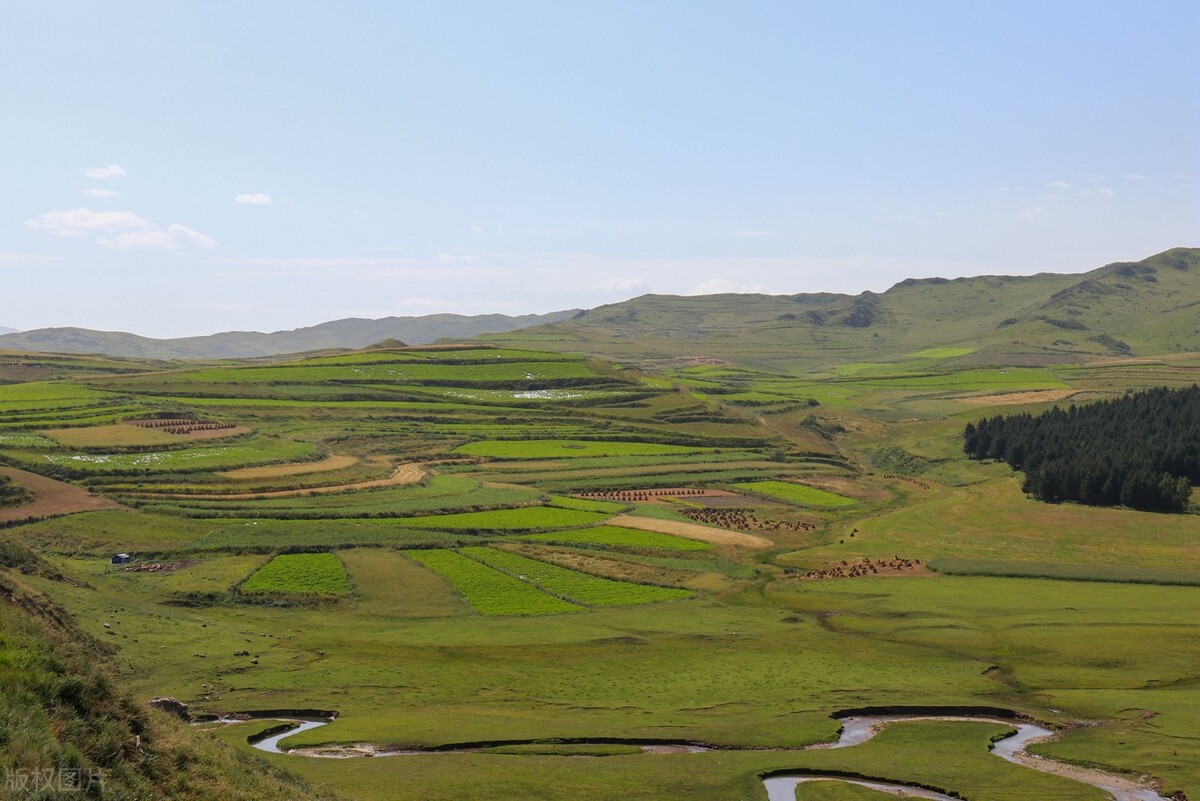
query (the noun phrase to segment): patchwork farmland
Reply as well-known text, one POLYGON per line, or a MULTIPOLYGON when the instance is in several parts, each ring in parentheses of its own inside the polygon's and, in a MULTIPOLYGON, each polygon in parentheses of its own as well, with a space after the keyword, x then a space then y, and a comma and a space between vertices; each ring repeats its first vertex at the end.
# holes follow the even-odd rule
MULTIPOLYGON (((1200 722, 1192 677, 1200 635, 1194 615, 1200 544, 1197 516, 1044 504, 1025 498, 1007 466, 969 461, 961 451, 961 426, 979 416, 1173 381, 1189 356, 1136 370, 1112 364, 982 367, 970 347, 911 348, 896 359, 780 371, 755 364, 646 359, 610 361, 521 347, 386 348, 266 362, 193 365, 121 362, 119 370, 59 364, 56 380, 0 384, 0 458, 31 497, 3 510, 0 549, 16 592, 57 603, 85 634, 111 646, 113 678, 139 700, 168 694, 201 715, 290 710, 336 710, 336 720, 285 737, 271 764, 345 799, 463 798, 486 786, 491 798, 625 797, 632 781, 645 798, 766 798, 762 777, 782 770, 864 775, 989 801, 1102 798, 1090 784, 1003 761, 987 753, 1004 722, 900 722, 854 748, 805 750, 836 738, 844 710, 880 708, 997 708, 1062 730, 1058 738, 1029 748, 1056 764, 1097 766, 1110 775, 1154 775, 1166 790, 1200 794, 1200 722), (363 761, 358 754, 417 753, 363 761)), ((224 725, 204 734, 249 756, 262 722, 224 725)), ((843 797, 853 785, 800 785, 798 798, 843 797)))

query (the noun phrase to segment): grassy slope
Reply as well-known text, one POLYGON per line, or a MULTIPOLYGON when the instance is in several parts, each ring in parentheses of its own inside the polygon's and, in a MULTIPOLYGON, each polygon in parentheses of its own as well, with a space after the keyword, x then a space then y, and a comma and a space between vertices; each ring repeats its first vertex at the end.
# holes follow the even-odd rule
MULTIPOLYGON (((0 603, 0 716, 5 722, 0 764, 9 778, 31 771, 53 770, 56 782, 60 770, 79 771, 89 785, 96 776, 103 786, 104 797, 217 800, 277 798, 302 799, 330 799, 329 793, 313 791, 285 771, 270 767, 242 749, 232 749, 165 714, 143 707, 130 698, 106 666, 105 648, 75 627, 49 600, 25 587, 23 581, 0 569, 0 584, 8 597, 0 603)), ((22 798, 59 797, 54 794, 16 794, 22 798)))
POLYGON ((566 322, 485 337, 509 345, 603 354, 621 358, 713 355, 742 365, 783 367, 900 359, 928 349, 958 346, 976 351, 960 357, 963 363, 1020 363, 1027 354, 1049 355, 1061 361, 1111 354, 1111 347, 1093 339, 1105 335, 1124 341, 1138 354, 1200 350, 1200 334, 1194 330, 1195 307, 1187 305, 1200 292, 1200 250, 1179 248, 1143 260, 1131 276, 1118 264, 1079 275, 1045 273, 1026 277, 991 276, 950 280, 904 281, 876 297, 879 305, 871 324, 860 327, 843 324, 856 301, 846 296, 800 296, 728 295, 693 297, 649 296, 595 309, 566 322), (1063 328, 1039 318, 1081 325, 1079 329, 1063 328), (828 318, 818 323, 806 315, 813 311, 828 318))

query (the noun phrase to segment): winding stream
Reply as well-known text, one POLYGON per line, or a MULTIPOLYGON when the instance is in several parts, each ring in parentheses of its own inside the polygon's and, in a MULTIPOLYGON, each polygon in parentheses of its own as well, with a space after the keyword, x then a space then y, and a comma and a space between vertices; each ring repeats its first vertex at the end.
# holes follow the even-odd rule
MULTIPOLYGON (((1103 771, 1079 767, 1032 755, 1025 750, 1028 745, 1053 738, 1057 732, 1036 724, 981 715, 884 715, 878 716, 853 716, 840 719, 842 726, 837 741, 808 746, 804 751, 852 747, 870 740, 884 728, 894 723, 925 720, 943 721, 992 722, 1015 728, 1015 733, 992 744, 991 753, 1007 761, 1043 772, 1061 776, 1094 786, 1110 794, 1115 801, 1170 801, 1160 794, 1125 777, 1103 771)), ((483 750, 484 746, 449 747, 435 750, 407 750, 385 751, 369 746, 343 746, 328 748, 285 750, 279 747, 284 738, 328 724, 327 718, 318 720, 280 717, 271 719, 298 724, 252 743, 254 748, 271 753, 313 757, 342 758, 364 756, 398 756, 439 753, 469 753, 483 750)), ((797 784, 818 781, 839 781, 858 785, 893 795, 935 801, 957 801, 953 796, 910 785, 812 772, 776 773, 762 779, 769 801, 794 801, 797 784)), ((609 740, 607 743, 638 746, 646 753, 696 753, 713 749, 696 744, 609 740)), ((246 721, 222 718, 219 722, 230 723, 246 721)), ((604 744, 605 740, 591 739, 589 744, 604 744)))

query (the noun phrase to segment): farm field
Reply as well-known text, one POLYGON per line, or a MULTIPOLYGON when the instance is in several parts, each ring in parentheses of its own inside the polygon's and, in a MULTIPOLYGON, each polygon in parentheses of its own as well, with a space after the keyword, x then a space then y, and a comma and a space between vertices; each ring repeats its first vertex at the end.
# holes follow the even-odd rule
MULTIPOLYGON (((1005 465, 969 461, 962 452, 962 427, 981 416, 1080 403, 1135 387, 1177 383, 1176 364, 1004 364, 957 340, 825 364, 799 363, 767 344, 745 363, 633 358, 607 361, 522 347, 399 348, 229 365, 58 364, 55 381, 0 385, 0 459, 62 503, 32 516, 15 507, 0 534, 0 584, 20 582, 101 643, 114 682, 140 701, 169 694, 201 713, 335 709, 337 720, 283 739, 282 748, 451 749, 377 760, 255 753, 245 741, 263 722, 216 727, 206 734, 342 799, 765 799, 764 772, 825 771, 938 787, 975 801, 1106 798, 1087 784, 1008 763, 987 752, 1007 723, 934 720, 891 725, 870 741, 845 749, 803 750, 837 738, 839 711, 877 707, 998 707, 1062 730, 1060 738, 1031 749, 1055 760, 1160 780, 1162 789, 1200 799, 1200 693, 1194 675, 1200 644, 1200 516, 1034 502, 1005 465), (122 423, 164 415, 211 420, 239 433, 229 440, 198 441, 122 423), (805 576, 869 560, 910 562, 917 568, 818 580, 805 576), (396 465, 412 467, 402 483, 389 481, 396 465)), ((796 799, 869 800, 872 790, 834 780, 800 785, 796 799)))
POLYGON ((736 484, 734 486, 740 489, 778 499, 790 503, 803 506, 834 507, 848 506, 854 503, 852 499, 817 488, 795 483, 776 481, 762 481, 736 484))
POLYGON ((281 554, 253 573, 241 586, 241 592, 252 594, 312 595, 342 595, 349 591, 350 587, 344 566, 332 553, 301 553, 297 554, 281 554))

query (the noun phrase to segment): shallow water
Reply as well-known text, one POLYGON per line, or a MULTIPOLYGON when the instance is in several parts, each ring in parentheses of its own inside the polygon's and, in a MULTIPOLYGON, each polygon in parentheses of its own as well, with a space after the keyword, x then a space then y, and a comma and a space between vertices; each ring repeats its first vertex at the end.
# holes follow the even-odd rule
POLYGON ((279 742, 284 739, 295 734, 325 725, 330 721, 324 720, 299 720, 297 726, 254 743, 252 747, 270 753, 288 753, 279 748, 279 742))
MULTIPOLYGON (((1059 764, 1045 758, 1032 758, 1024 750, 1030 743, 1054 735, 1053 730, 1035 724, 981 716, 954 716, 911 715, 907 716, 859 716, 842 718, 838 741, 810 746, 808 750, 844 748, 859 745, 871 739, 889 724, 925 720, 999 723, 1016 729, 1015 733, 994 743, 990 752, 1007 761, 1035 770, 1054 773, 1050 768, 1059 764)), ((866 787, 897 796, 943 801, 956 801, 951 796, 910 786, 879 781, 850 779, 833 776, 797 773, 775 775, 762 780, 770 801, 794 801, 797 784, 815 781, 841 781, 866 787)), ((1112 795, 1114 801, 1169 801, 1153 790, 1122 786, 1130 783, 1110 774, 1088 769, 1070 778, 1096 787, 1112 795)), ((294 753, 301 756, 364 756, 367 751, 318 754, 289 752, 279 747, 281 741, 297 733, 326 725, 327 720, 294 720, 298 726, 254 743, 253 748, 272 753, 294 753)), ((697 753, 710 750, 701 746, 669 746, 635 743, 624 743, 638 746, 648 753, 697 753)), ((409 750, 374 752, 374 756, 409 756, 479 751, 478 747, 435 751, 409 750)))

